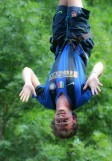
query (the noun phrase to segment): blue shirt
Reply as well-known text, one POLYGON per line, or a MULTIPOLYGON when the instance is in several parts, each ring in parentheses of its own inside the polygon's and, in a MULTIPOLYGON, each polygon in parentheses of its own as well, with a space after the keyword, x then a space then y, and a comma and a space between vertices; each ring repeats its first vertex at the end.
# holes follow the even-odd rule
POLYGON ((92 95, 90 88, 87 88, 85 91, 82 89, 86 81, 86 76, 85 65, 80 56, 83 52, 83 50, 79 44, 76 48, 77 49, 73 49, 73 47, 69 44, 67 44, 64 49, 63 52, 58 55, 54 63, 47 80, 45 86, 40 85, 35 88, 37 95, 36 99, 44 106, 47 108, 52 109, 56 109, 56 104, 57 100, 61 93, 63 93, 66 97, 70 104, 72 109, 73 110, 83 105, 87 102, 88 102, 92 95))

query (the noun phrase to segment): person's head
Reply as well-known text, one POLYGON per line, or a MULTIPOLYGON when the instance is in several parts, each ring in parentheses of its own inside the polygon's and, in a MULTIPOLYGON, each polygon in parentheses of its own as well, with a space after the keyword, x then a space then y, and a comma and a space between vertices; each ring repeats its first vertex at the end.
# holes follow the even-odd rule
POLYGON ((53 131, 54 135, 60 138, 69 138, 75 135, 77 132, 78 127, 77 122, 77 118, 76 114, 69 110, 64 108, 59 108, 61 109, 58 109, 55 115, 55 117, 52 123, 51 122, 51 127, 53 131))

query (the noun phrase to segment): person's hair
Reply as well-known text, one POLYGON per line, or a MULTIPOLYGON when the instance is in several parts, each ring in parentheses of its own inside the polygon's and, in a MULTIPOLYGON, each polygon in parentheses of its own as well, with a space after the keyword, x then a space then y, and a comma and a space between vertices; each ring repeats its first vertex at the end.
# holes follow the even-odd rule
POLYGON ((66 138, 70 138, 74 136, 75 135, 76 135, 78 128, 77 120, 77 116, 73 111, 72 114, 73 115, 76 117, 76 123, 73 123, 73 124, 70 130, 64 130, 62 131, 57 129, 55 123, 55 119, 52 121, 51 126, 53 134, 58 137, 62 139, 66 138))

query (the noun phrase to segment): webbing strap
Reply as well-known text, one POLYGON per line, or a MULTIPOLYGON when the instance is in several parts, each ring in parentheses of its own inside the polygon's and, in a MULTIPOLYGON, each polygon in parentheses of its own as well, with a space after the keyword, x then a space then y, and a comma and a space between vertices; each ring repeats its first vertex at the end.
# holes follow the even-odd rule
POLYGON ((70 17, 67 15, 65 20, 66 24, 65 23, 66 27, 66 38, 68 38, 69 32, 69 21, 70 17))

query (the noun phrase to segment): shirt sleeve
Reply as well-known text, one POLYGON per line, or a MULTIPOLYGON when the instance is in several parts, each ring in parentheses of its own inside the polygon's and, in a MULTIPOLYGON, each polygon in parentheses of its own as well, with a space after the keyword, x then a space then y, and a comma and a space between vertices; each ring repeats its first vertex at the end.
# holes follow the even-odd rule
POLYGON ((77 107, 79 107, 87 103, 91 98, 93 96, 90 88, 88 88, 88 89, 84 91, 84 92, 81 96, 78 102, 77 107))
POLYGON ((37 95, 36 98, 33 94, 33 98, 35 98, 45 107, 49 109, 55 109, 55 107, 53 105, 51 97, 49 92, 49 88, 48 90, 45 86, 40 85, 38 86, 37 86, 35 90, 37 95))

